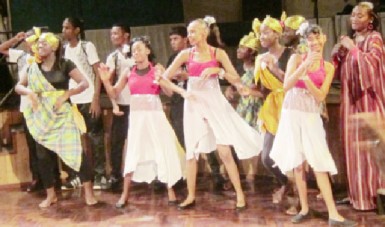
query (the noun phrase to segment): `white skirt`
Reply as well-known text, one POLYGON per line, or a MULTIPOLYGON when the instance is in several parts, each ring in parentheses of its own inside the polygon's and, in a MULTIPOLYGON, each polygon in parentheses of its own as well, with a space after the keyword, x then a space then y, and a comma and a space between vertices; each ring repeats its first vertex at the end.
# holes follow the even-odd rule
POLYGON ((175 184, 178 180, 182 178, 185 164, 185 154, 178 141, 175 134, 164 113, 161 102, 158 95, 131 95, 130 104, 130 113, 129 122, 130 128, 128 131, 127 148, 125 160, 124 174, 133 173, 132 180, 138 182, 145 182, 150 183, 156 178, 170 187, 175 184))
POLYGON ((244 121, 228 102, 223 95, 217 78, 210 78, 206 80, 194 77, 189 77, 187 90, 192 93, 193 98, 185 100, 184 107, 184 129, 186 149, 186 159, 198 158, 200 153, 209 153, 215 150, 217 145, 233 145, 239 159, 247 159, 259 154, 262 149, 262 136, 244 121))
POLYGON ((328 172, 331 174, 337 174, 337 169, 334 161, 330 153, 326 139, 326 135, 320 115, 320 104, 316 102, 315 98, 305 89, 293 88, 286 93, 284 101, 278 128, 270 155, 272 159, 284 174, 285 173, 292 170, 300 165, 305 161, 317 172, 328 172))

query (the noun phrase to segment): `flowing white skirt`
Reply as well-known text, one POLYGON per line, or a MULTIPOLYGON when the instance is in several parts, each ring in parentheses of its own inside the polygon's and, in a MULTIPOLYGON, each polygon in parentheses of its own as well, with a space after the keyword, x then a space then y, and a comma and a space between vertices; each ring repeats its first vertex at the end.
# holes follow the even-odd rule
POLYGON ((132 180, 138 182, 145 182, 149 183, 156 178, 160 181, 167 184, 169 187, 175 184, 178 180, 182 178, 185 164, 185 154, 178 141, 175 134, 164 113, 161 102, 158 95, 131 95, 130 104, 130 116, 129 121, 130 129, 128 130, 127 149, 125 160, 124 175, 133 172, 132 180))
POLYGON ((192 93, 193 98, 185 100, 184 107, 184 129, 186 149, 186 159, 198 158, 200 153, 209 153, 216 150, 216 145, 233 145, 239 159, 247 159, 259 154, 262 148, 262 136, 244 121, 228 102, 223 95, 217 78, 210 78, 204 81, 200 78, 190 77, 188 83, 187 90, 192 93))
POLYGON ((294 88, 286 92, 278 128, 274 143, 271 151, 270 156, 283 173, 290 171, 302 164, 305 160, 316 172, 328 172, 331 174, 337 174, 337 170, 333 159, 330 153, 326 139, 326 135, 320 115, 320 105, 310 93, 306 89, 294 88))

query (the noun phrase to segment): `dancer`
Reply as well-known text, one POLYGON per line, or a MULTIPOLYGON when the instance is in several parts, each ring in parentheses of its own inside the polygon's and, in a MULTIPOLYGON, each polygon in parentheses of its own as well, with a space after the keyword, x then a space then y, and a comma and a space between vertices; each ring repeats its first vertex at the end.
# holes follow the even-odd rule
POLYGON ((184 153, 171 126, 168 121, 162 107, 159 95, 161 87, 153 82, 165 69, 159 65, 153 66, 153 59, 154 55, 149 41, 147 37, 139 37, 132 40, 131 48, 133 57, 136 64, 127 77, 121 77, 115 86, 112 86, 110 80, 111 74, 107 66, 102 64, 99 70, 102 81, 110 98, 116 98, 128 83, 131 92, 129 125, 128 140, 124 171, 124 185, 122 194, 119 200, 116 204, 117 209, 125 206, 128 200, 130 184, 131 180, 138 182, 144 182, 151 183, 156 177, 160 182, 167 183, 168 191, 169 204, 176 204, 176 197, 172 187, 178 180, 182 178, 182 170, 181 161, 179 155, 184 157, 184 153))
POLYGON ((377 30, 379 23, 379 19, 373 10, 373 4, 368 2, 360 2, 353 10, 350 18, 352 28, 354 32, 353 39, 344 35, 333 49, 333 57, 334 61, 337 66, 337 74, 340 78, 342 86, 342 102, 341 109, 342 113, 343 143, 346 158, 347 172, 349 187, 349 195, 350 201, 354 208, 358 210, 371 210, 376 208, 375 198, 378 189, 385 188, 385 181, 369 152, 369 150, 357 145, 365 138, 360 129, 359 120, 350 118, 356 113, 371 112, 383 117, 385 112, 385 54, 384 43, 380 34, 377 30))
POLYGON ((336 174, 337 170, 333 159, 328 148, 322 120, 320 116, 320 104, 327 96, 334 74, 334 68, 332 64, 323 60, 322 55, 324 45, 326 41, 326 37, 318 25, 309 25, 308 27, 303 26, 303 36, 306 40, 309 49, 307 53, 303 55, 295 54, 290 58, 287 69, 284 84, 284 89, 286 93, 281 113, 280 121, 275 139, 270 156, 283 173, 294 170, 295 179, 301 204, 301 209, 299 213, 291 219, 292 223, 301 223, 311 216, 309 209, 307 197, 307 188, 304 168, 302 163, 307 162, 314 171, 318 186, 320 189, 327 207, 329 215, 329 225, 334 226, 355 226, 355 222, 345 219, 338 213, 334 201, 328 174, 336 174))
POLYGON ((181 51, 167 70, 162 77, 161 81, 167 81, 171 88, 172 83, 167 79, 173 77, 178 69, 184 64, 187 64, 189 77, 187 90, 190 91, 186 94, 183 88, 171 89, 185 95, 192 94, 192 98, 185 100, 184 110, 184 131, 185 135, 187 166, 186 164, 187 175, 188 197, 179 205, 179 209, 185 209, 192 208, 195 204, 195 191, 197 168, 197 161, 200 153, 209 153, 217 148, 219 154, 226 168, 237 195, 236 210, 242 210, 246 208, 246 200, 240 182, 238 170, 231 153, 230 145, 234 146, 236 152, 240 159, 246 159, 258 155, 261 147, 261 140, 260 135, 245 122, 239 116, 225 98, 221 92, 218 80, 218 74, 225 76, 230 82, 235 85, 242 95, 248 95, 250 90, 243 86, 237 73, 231 63, 227 55, 222 49, 214 48, 207 43, 207 38, 209 31, 208 26, 203 19, 196 19, 189 24, 188 29, 188 38, 192 48, 181 51), (224 69, 219 68, 220 63, 224 69))
POLYGON ((16 90, 19 94, 28 96, 31 102, 25 107, 24 114, 29 131, 35 140, 38 160, 39 172, 43 185, 47 193, 47 198, 38 205, 42 208, 48 207, 57 201, 57 199, 54 189, 54 166, 57 161, 55 153, 70 167, 79 172, 80 177, 84 184, 85 196, 85 200, 88 205, 93 205, 97 203, 92 190, 92 173, 87 159, 82 151, 80 135, 80 131, 75 123, 74 112, 78 111, 72 107, 68 101, 71 96, 78 94, 85 90, 88 86, 88 82, 72 62, 61 57, 61 44, 58 37, 51 33, 43 33, 39 39, 38 44, 39 63, 32 63, 28 70, 28 75, 22 77, 16 86, 16 90), (78 83, 77 87, 69 89, 68 84, 70 78, 74 79, 78 83))
MULTIPOLYGON (((37 51, 37 45, 36 43, 40 35, 41 35, 42 29, 37 27, 33 27, 32 29, 26 32, 20 32, 10 39, 6 41, 0 45, 0 51, 3 55, 8 56, 8 62, 17 64, 18 72, 19 79, 25 74, 27 69, 30 64, 34 54, 32 50, 37 51), (16 49, 14 46, 23 43, 25 41, 27 50, 16 49)), ((23 118, 23 125, 27 143, 29 156, 29 165, 32 176, 32 180, 31 184, 27 187, 26 192, 32 192, 43 189, 43 186, 39 176, 38 163, 35 141, 29 132, 24 117, 23 118)), ((20 100, 20 112, 23 113, 24 109, 28 102, 27 97, 21 95, 20 100)), ((56 178, 55 187, 60 187, 61 182, 59 170, 57 164, 55 167, 55 172, 56 178)))
POLYGON ((273 203, 280 203, 285 195, 290 189, 288 178, 276 167, 273 166, 274 163, 269 156, 279 122, 279 118, 284 95, 283 88, 283 83, 287 62, 291 54, 291 50, 283 46, 279 43, 283 30, 280 21, 267 15, 261 24, 257 18, 253 22, 253 29, 256 33, 260 33, 260 41, 262 47, 267 48, 267 52, 258 56, 257 57, 255 65, 255 82, 264 96, 264 102, 259 112, 258 117, 261 122, 261 128, 265 133, 261 158, 263 164, 274 176, 278 181, 280 187, 273 193, 272 198, 273 203))
MULTIPOLYGON (((255 58, 258 53, 260 46, 259 37, 256 36, 254 32, 251 32, 247 35, 243 36, 239 43, 237 51, 237 58, 243 61, 243 65, 244 73, 241 79, 243 84, 251 89, 255 89, 254 74, 254 70, 255 58)), ((257 115, 260 108, 262 104, 262 94, 257 91, 255 91, 253 96, 240 96, 236 110, 239 115, 252 127, 256 130, 260 130, 257 124, 257 115)), ((225 91, 226 96, 229 100, 233 100, 236 94, 236 88, 233 86, 229 86, 225 91)))

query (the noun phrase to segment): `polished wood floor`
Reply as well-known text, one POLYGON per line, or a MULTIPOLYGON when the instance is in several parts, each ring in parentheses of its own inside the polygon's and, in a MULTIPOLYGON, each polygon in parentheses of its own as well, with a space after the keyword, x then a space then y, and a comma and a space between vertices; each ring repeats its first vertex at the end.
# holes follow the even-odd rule
MULTIPOLYGON (((122 209, 117 209, 113 206, 119 197, 119 192, 101 191, 95 191, 100 203, 92 207, 86 206, 83 199, 82 190, 64 191, 58 192, 59 201, 50 207, 43 209, 38 208, 39 202, 45 198, 43 192, 27 193, 18 189, 0 190, 0 226, 91 226, 95 227, 102 226, 200 226, 295 226, 290 223, 290 216, 286 215, 287 202, 277 205, 271 203, 271 194, 274 187, 269 179, 259 180, 253 183, 243 181, 243 186, 247 196, 248 209, 238 213, 234 212, 235 200, 235 195, 233 191, 229 191, 218 194, 213 193, 210 177, 199 177, 197 191, 197 204, 194 209, 185 211, 178 211, 176 207, 168 205, 166 192, 154 192, 151 185, 143 184, 135 184, 132 188, 129 206, 122 209)), ((360 226, 385 226, 385 217, 377 215, 374 211, 368 212, 359 212, 354 210, 348 205, 338 206, 339 211, 346 217, 357 221, 360 226)), ((310 207, 315 211, 315 217, 299 226, 327 226, 327 215, 325 206, 322 200, 316 200, 317 190, 309 190, 310 207)), ((183 199, 187 191, 183 188, 177 191, 179 199, 183 199)))

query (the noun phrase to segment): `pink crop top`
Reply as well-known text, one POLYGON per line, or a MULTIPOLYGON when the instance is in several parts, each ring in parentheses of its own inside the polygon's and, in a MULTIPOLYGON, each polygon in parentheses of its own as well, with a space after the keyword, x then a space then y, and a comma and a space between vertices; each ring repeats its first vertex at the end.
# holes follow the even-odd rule
MULTIPOLYGON (((212 67, 219 67, 219 64, 215 57, 215 49, 211 48, 210 49, 211 60, 210 60, 206 62, 198 62, 193 59, 193 53, 195 52, 195 48, 192 48, 190 52, 189 59, 187 63, 187 67, 189 74, 189 76, 195 77, 199 77, 203 71, 204 69, 212 67)), ((217 76, 217 74, 213 74, 212 76, 217 76)))
MULTIPOLYGON (((324 81, 326 76, 326 72, 324 66, 324 60, 321 60, 320 66, 319 69, 316 70, 312 72, 307 72, 307 74, 310 80, 314 83, 317 88, 320 88, 322 85, 324 81)), ((305 82, 299 79, 295 85, 295 87, 300 88, 306 88, 305 82)), ((303 57, 306 58, 306 57, 307 56, 303 57)))
POLYGON ((138 75, 136 72, 137 68, 138 67, 134 66, 129 76, 128 77, 128 84, 131 94, 151 94, 158 95, 160 92, 160 86, 157 84, 153 83, 153 82, 155 78, 155 71, 154 67, 150 64, 150 70, 147 74, 143 75, 138 75))

